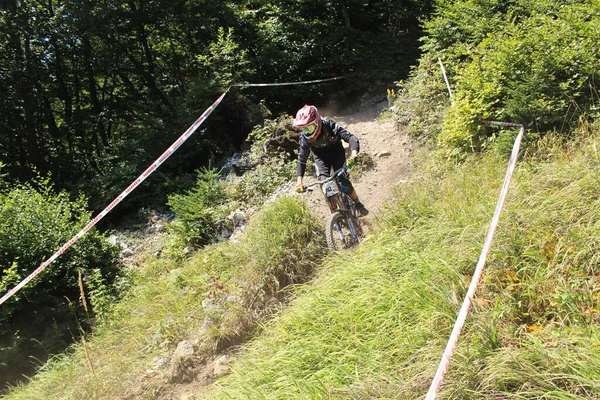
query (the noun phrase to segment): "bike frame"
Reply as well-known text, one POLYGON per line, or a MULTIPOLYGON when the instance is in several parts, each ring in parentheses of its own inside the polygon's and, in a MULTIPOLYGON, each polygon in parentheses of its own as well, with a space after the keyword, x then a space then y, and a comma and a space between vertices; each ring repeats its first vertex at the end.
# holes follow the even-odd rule
POLYGON ((347 169, 346 165, 333 173, 330 177, 320 181, 318 181, 306 186, 306 190, 311 190, 312 187, 319 185, 324 196, 330 208, 331 213, 339 212, 345 215, 353 240, 357 241, 360 235, 354 225, 353 220, 358 221, 358 212, 356 209, 354 201, 350 199, 349 195, 342 191, 339 178, 347 169))

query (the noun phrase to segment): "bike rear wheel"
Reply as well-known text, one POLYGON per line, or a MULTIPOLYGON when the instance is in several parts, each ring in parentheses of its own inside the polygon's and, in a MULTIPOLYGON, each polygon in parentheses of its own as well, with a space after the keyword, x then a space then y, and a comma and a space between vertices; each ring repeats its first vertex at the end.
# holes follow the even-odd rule
POLYGON ((338 211, 332 214, 329 219, 326 226, 326 238, 328 247, 332 250, 340 250, 349 248, 355 245, 359 242, 362 233, 358 220, 354 217, 338 211))

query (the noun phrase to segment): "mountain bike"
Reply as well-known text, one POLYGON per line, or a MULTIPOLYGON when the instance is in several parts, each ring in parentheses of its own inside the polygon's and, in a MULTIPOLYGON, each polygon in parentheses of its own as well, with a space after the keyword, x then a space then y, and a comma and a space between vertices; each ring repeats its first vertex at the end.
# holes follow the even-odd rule
POLYGON ((356 245, 361 239, 363 235, 363 231, 359 219, 360 214, 357 210, 355 204, 346 193, 342 191, 341 185, 339 178, 348 168, 345 166, 333 173, 331 177, 305 186, 305 190, 312 191, 313 186, 320 185, 321 189, 330 208, 331 214, 326 224, 326 239, 328 247, 332 250, 337 250, 346 249, 356 245))

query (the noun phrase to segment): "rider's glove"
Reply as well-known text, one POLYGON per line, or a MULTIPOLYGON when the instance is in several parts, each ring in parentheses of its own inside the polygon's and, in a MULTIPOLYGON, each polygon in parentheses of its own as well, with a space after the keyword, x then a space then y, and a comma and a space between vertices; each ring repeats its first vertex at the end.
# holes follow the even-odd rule
POLYGON ((295 189, 297 193, 301 193, 305 191, 305 188, 303 184, 297 184, 295 189))
POLYGON ((356 158, 354 157, 350 157, 349 159, 348 157, 346 164, 349 169, 356 165, 356 158))

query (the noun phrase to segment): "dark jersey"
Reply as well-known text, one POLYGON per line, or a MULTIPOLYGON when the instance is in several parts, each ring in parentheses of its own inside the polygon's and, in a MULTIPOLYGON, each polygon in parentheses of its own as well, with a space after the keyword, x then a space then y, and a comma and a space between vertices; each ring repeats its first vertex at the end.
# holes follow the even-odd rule
POLYGON ((344 151, 343 149, 342 140, 346 141, 350 146, 351 150, 359 151, 359 143, 358 138, 347 131, 333 120, 322 118, 321 132, 315 141, 310 141, 302 134, 300 135, 299 146, 299 152, 297 168, 297 176, 304 176, 307 160, 312 150, 315 159, 327 160, 344 151))

